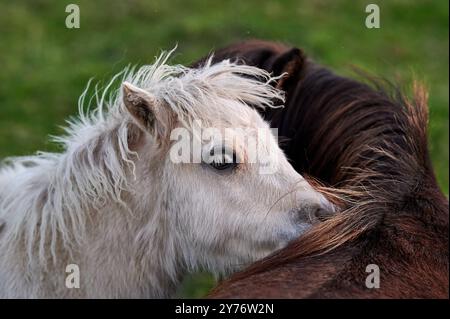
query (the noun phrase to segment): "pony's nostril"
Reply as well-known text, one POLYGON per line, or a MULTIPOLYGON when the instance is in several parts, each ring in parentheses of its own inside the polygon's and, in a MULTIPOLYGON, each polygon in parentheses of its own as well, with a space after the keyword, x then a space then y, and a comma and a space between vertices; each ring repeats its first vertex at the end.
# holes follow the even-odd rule
POLYGON ((311 207, 310 211, 309 212, 309 218, 312 223, 324 221, 334 215, 336 211, 335 207, 328 201, 324 198, 322 199, 321 199, 319 203, 311 207))
POLYGON ((330 217, 334 212, 329 208, 317 207, 319 208, 316 208, 313 214, 314 214, 314 218, 313 221, 323 221, 330 217))
POLYGON ((293 209, 291 212, 296 221, 296 222, 303 223, 313 224, 324 221, 336 213, 336 208, 328 201, 324 200, 319 202, 321 203, 305 206, 301 208, 293 209))

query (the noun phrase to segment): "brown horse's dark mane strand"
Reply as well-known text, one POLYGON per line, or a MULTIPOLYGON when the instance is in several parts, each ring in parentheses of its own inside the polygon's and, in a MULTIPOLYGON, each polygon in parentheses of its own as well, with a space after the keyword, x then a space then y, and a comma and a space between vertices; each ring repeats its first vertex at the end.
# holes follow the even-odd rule
MULTIPOLYGON (((286 90, 287 102, 283 110, 272 109, 265 112, 265 118, 270 121, 272 126, 278 128, 280 137, 286 136, 290 142, 281 144, 296 170, 302 174, 318 180, 324 193, 338 200, 343 208, 341 212, 318 224, 300 238, 274 254, 254 264, 223 282, 212 293, 218 289, 222 291, 239 280, 282 266, 291 262, 332 252, 338 248, 374 231, 383 225, 395 223, 398 227, 419 237, 425 235, 421 233, 414 234, 416 228, 408 225, 410 218, 448 231, 448 201, 437 186, 427 147, 427 129, 428 118, 427 93, 423 86, 415 81, 413 89, 413 99, 408 99, 398 88, 386 81, 364 75, 365 81, 358 81, 339 76, 307 59, 303 61, 301 75, 294 86, 286 90), (431 208, 432 214, 425 214, 421 207, 431 208)), ((250 63, 258 66, 262 63, 249 52, 245 57, 250 63)), ((275 51, 282 52, 286 47, 275 45, 275 51)), ((219 52, 217 60, 227 54, 219 52)))

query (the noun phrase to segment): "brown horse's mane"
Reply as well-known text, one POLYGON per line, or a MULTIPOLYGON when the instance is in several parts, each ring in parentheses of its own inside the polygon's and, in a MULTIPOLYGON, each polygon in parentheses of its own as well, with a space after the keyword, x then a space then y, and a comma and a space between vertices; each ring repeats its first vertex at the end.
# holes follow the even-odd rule
MULTIPOLYGON (((282 146, 297 171, 326 185, 321 189, 340 205, 341 211, 313 227, 310 231, 283 249, 240 272, 223 282, 213 291, 212 296, 236 296, 229 293, 230 288, 240 286, 240 281, 272 271, 293 264, 306 264, 319 256, 329 255, 336 256, 354 248, 360 252, 373 246, 376 241, 385 240, 388 246, 391 240, 403 245, 394 254, 408 256, 420 250, 419 257, 434 263, 445 270, 444 274, 437 272, 430 266, 430 272, 447 282, 440 291, 448 294, 448 201, 437 186, 428 151, 427 134, 428 112, 426 89, 416 82, 413 87, 413 98, 409 99, 397 88, 386 81, 366 76, 362 82, 337 75, 307 59, 301 51, 278 44, 260 41, 249 41, 217 51, 215 59, 219 60, 229 57, 279 73, 287 70, 276 66, 280 59, 289 70, 283 85, 287 95, 285 108, 267 110, 264 115, 278 131, 279 135, 288 139, 282 146), (426 247, 431 251, 422 251, 426 247)), ((308 296, 317 294, 320 289, 316 287, 308 296)))

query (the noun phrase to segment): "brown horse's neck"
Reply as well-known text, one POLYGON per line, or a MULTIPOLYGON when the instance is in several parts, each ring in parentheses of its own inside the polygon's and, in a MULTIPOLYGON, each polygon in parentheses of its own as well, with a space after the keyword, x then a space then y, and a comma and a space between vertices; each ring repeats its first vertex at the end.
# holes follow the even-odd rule
MULTIPOLYGON (((295 81, 284 81, 287 98, 285 109, 268 110, 264 115, 279 132, 279 136, 285 139, 282 146, 297 172, 310 176, 346 195, 343 212, 317 226, 309 233, 274 255, 237 274, 217 288, 211 296, 224 297, 441 297, 448 297, 448 201, 439 189, 433 171, 427 147, 427 108, 425 91, 416 85, 414 100, 408 100, 391 85, 376 80, 370 85, 338 76, 299 55, 302 62, 295 64, 301 68, 287 76, 295 81), (365 286, 366 268, 370 263, 380 267, 381 285, 380 289, 369 289, 365 286), (284 281, 288 273, 289 283, 284 281)), ((293 64, 289 59, 292 49, 276 44, 257 41, 252 41, 220 50, 215 59, 235 58, 276 73, 285 70, 279 63, 293 64)))

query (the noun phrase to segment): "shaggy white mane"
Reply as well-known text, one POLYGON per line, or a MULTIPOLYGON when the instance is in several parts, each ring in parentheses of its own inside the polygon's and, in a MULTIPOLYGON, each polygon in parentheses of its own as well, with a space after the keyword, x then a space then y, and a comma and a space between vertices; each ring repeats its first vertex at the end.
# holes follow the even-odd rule
POLYGON ((116 80, 127 81, 138 87, 149 91, 159 99, 164 100, 184 123, 196 118, 203 119, 219 117, 225 111, 218 101, 225 99, 240 102, 257 107, 273 107, 273 101, 283 100, 283 93, 272 87, 271 82, 276 79, 263 70, 226 61, 212 65, 211 58, 199 69, 192 69, 179 65, 171 66, 166 64, 172 52, 160 54, 154 64, 140 67, 137 71, 127 69, 114 77, 103 91, 95 90, 96 108, 90 112, 84 112, 88 86, 79 99, 79 116, 69 122, 65 136, 52 138, 64 149, 61 153, 39 153, 33 156, 9 158, 0 167, 0 223, 5 222, 5 227, 0 226, 0 243, 5 251, 17 249, 17 245, 25 245, 30 264, 37 258, 44 266, 50 257, 56 262, 58 245, 63 245, 68 252, 83 242, 89 213, 101 207, 107 202, 114 202, 127 208, 122 196, 129 188, 129 182, 133 178, 134 166, 137 156, 129 147, 129 134, 133 124, 122 102, 122 90, 110 91, 116 80))

